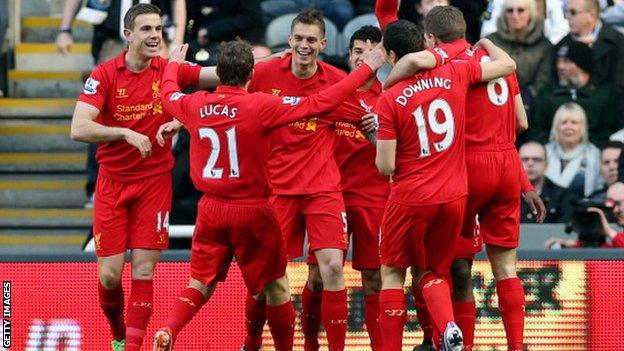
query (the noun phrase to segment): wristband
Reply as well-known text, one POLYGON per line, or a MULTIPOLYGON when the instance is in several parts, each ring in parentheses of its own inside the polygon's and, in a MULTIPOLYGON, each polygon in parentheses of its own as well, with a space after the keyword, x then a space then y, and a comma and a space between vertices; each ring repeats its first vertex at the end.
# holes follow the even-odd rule
POLYGON ((59 29, 59 33, 66 33, 72 35, 72 28, 70 27, 63 27, 59 29))

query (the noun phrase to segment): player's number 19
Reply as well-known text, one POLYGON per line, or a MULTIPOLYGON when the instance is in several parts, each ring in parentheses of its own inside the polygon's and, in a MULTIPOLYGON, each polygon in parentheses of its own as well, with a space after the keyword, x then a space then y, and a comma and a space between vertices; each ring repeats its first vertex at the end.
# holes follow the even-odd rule
POLYGON ((421 104, 412 114, 415 118, 421 150, 421 157, 429 157, 431 153, 429 142, 428 129, 433 133, 437 135, 444 135, 443 139, 438 142, 434 142, 433 146, 436 152, 441 152, 449 148, 452 144, 454 136, 454 121, 452 109, 448 103, 443 99, 436 99, 429 104, 426 120, 423 106, 421 104), (443 120, 439 122, 436 115, 438 111, 442 111, 443 120))

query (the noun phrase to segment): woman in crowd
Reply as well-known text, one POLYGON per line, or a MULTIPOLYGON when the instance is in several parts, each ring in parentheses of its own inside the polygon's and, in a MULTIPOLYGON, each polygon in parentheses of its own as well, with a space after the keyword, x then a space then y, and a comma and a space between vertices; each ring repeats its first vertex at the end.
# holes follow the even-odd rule
POLYGON ((587 119, 585 112, 581 106, 572 102, 560 106, 555 113, 550 135, 550 142, 546 145, 547 155, 549 162, 545 175, 556 184, 573 192, 577 198, 585 197, 601 187, 603 181, 600 175, 600 151, 597 147, 590 143, 588 138, 587 119))
POLYGON ((502 13, 497 22, 497 31, 487 36, 497 45, 505 50, 517 63, 517 74, 520 85, 523 90, 523 98, 527 101, 550 81, 550 67, 552 51, 552 45, 544 34, 544 20, 537 12, 535 0, 504 0, 502 13), (531 93, 528 97, 526 93, 531 93))

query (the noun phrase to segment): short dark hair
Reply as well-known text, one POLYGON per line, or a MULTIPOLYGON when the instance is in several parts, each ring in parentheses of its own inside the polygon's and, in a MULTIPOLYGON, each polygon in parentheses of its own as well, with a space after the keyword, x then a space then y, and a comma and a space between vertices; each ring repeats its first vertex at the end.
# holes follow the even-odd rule
POLYGON ((291 32, 292 32, 296 24, 300 23, 308 25, 314 25, 318 26, 321 32, 321 37, 324 38, 325 36, 325 24, 323 14, 322 12, 314 9, 304 9, 298 13, 296 17, 292 20, 291 25, 291 32))
POLYGON ((421 29, 415 24, 406 20, 398 20, 389 24, 384 28, 383 35, 383 46, 387 52, 393 51, 398 59, 409 53, 420 51, 424 49, 423 37, 421 29))
POLYGON ((222 85, 237 86, 243 86, 249 79, 254 66, 254 60, 251 46, 248 42, 241 40, 234 40, 220 44, 217 56, 217 64, 216 71, 222 85))
POLYGON ((426 34, 434 34, 442 43, 449 43, 459 39, 465 38, 466 24, 464 17, 461 11, 455 7, 451 6, 436 6, 428 13, 423 22, 424 24, 424 30, 426 34))
POLYGON ((128 10, 124 16, 124 27, 128 29, 133 29, 134 27, 136 18, 140 15, 147 14, 156 14, 162 17, 162 11, 156 5, 144 3, 139 3, 134 5, 128 10))
POLYGON ((602 146, 601 151, 603 151, 607 149, 620 149, 620 150, 624 149, 624 144, 618 141, 613 141, 609 140, 602 146))
POLYGON ((349 46, 349 50, 353 50, 354 40, 360 40, 364 42, 369 40, 373 43, 377 43, 381 42, 382 36, 381 30, 378 27, 370 25, 364 25, 356 31, 353 34, 350 39, 349 46))

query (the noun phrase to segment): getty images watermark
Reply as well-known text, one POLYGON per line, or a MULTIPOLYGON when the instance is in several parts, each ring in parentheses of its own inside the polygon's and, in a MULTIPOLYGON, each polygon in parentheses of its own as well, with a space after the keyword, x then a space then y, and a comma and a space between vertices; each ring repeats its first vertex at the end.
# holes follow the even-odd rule
POLYGON ((2 299, 2 306, 3 304, 2 313, 3 322, 2 325, 2 346, 7 349, 11 347, 11 281, 3 281, 2 292, 3 290, 2 299))

